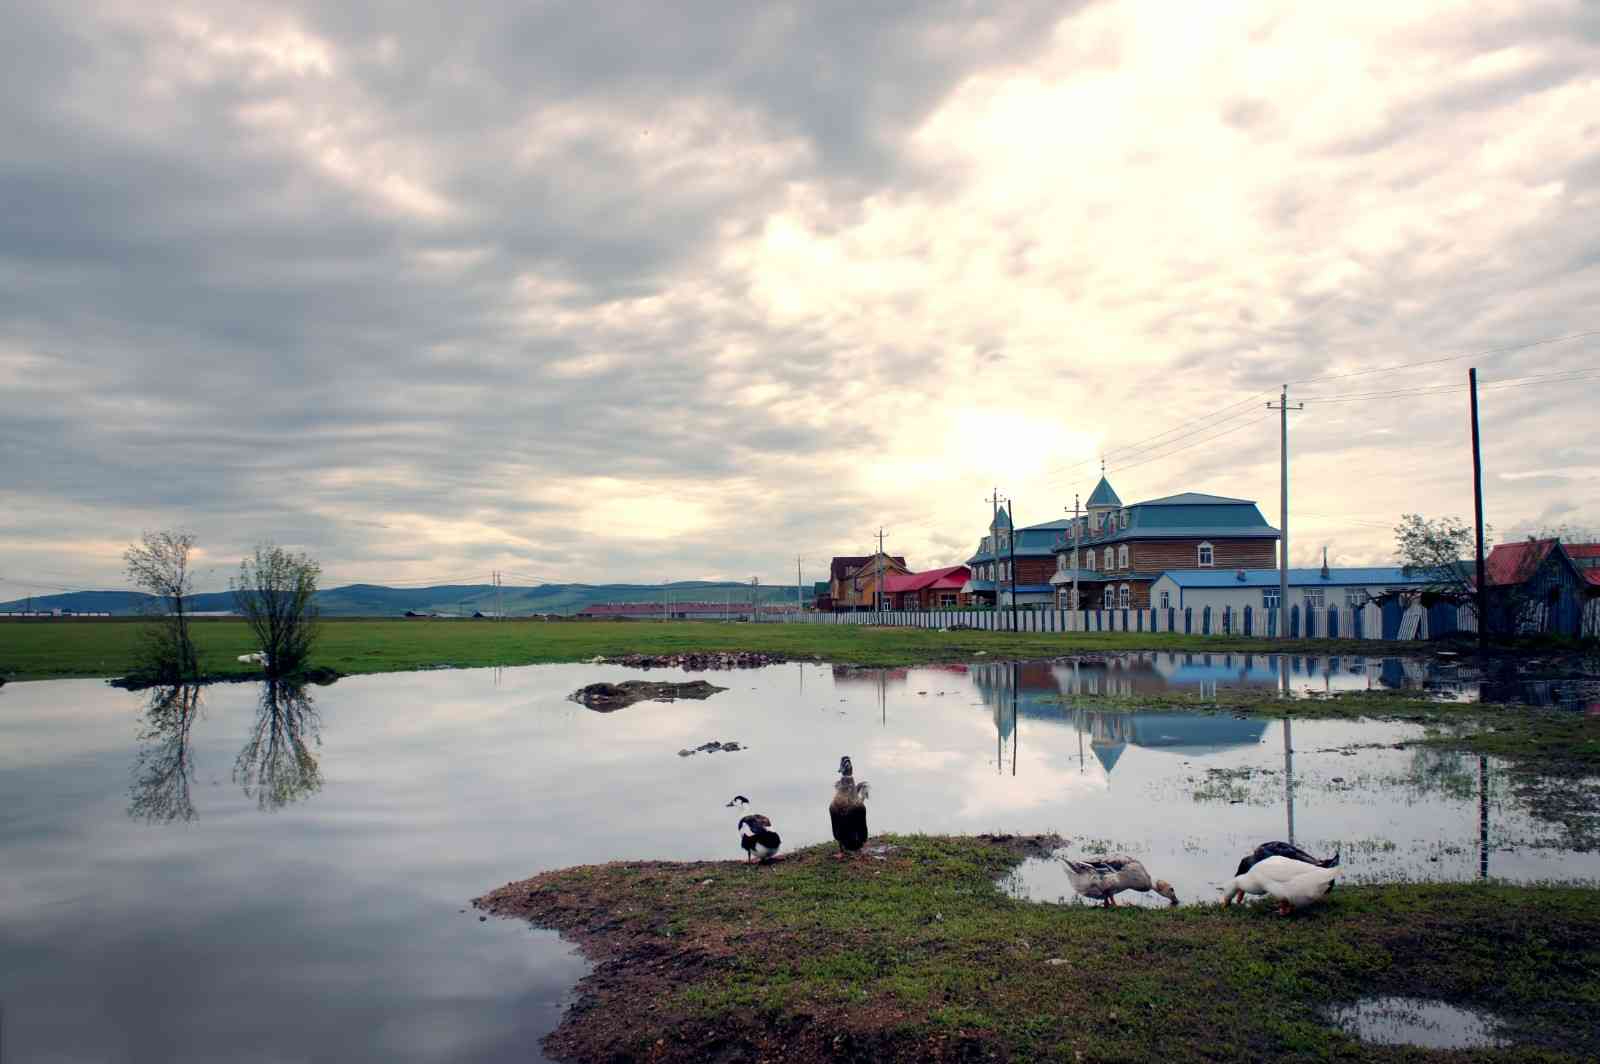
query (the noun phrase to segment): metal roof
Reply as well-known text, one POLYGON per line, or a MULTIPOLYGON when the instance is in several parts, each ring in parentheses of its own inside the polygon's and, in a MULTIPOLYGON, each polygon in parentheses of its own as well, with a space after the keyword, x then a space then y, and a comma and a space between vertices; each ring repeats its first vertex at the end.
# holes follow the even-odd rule
MULTIPOLYGON (((1291 568, 1288 573, 1290 587, 1387 585, 1392 586, 1424 586, 1430 581, 1418 575, 1409 575, 1400 567, 1329 568, 1327 577, 1323 577, 1321 568, 1291 568)), ((1275 587, 1279 585, 1279 570, 1275 569, 1225 569, 1167 570, 1158 579, 1169 579, 1180 588, 1275 587)))
POLYGON ((1103 474, 1085 504, 1086 507, 1120 507, 1122 502, 1103 474))
POLYGON ((1217 504, 1254 505, 1254 500, 1231 498, 1193 492, 1185 492, 1134 504, 1138 506, 1176 505, 1213 505, 1217 504))

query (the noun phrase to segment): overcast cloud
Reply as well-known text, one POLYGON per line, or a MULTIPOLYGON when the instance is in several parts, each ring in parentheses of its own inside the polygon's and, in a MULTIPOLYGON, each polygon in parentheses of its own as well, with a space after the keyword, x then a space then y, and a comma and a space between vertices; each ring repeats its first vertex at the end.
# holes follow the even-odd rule
MULTIPOLYGON (((0 99, 0 600, 43 586, 121 586, 120 552, 144 528, 193 528, 217 588, 251 542, 267 537, 320 556, 329 582, 573 581, 793 577, 796 554, 815 579, 833 553, 864 553, 879 526, 916 568, 961 561, 982 532, 991 487, 1014 497, 1022 523, 1053 519, 1094 486, 1100 453, 1126 502, 1188 489, 1255 498, 1278 521, 1278 425, 1263 406, 1278 384, 1600 330, 1600 6, 1571 2, 1186 5, 1155 3, 462 4, 397 15, 388 4, 2 2, 0 99), (1165 450, 1132 448, 1174 427, 1165 450)), ((1292 417, 1294 562, 1385 563, 1399 512, 1471 514, 1471 471, 1462 391, 1310 405, 1292 417)), ((1502 536, 1558 524, 1600 527, 1599 378, 1484 390, 1486 506, 1502 536)), ((1408 370, 1292 385, 1292 399, 1459 384, 1475 362, 1486 382, 1600 368, 1600 335, 1408 370)))

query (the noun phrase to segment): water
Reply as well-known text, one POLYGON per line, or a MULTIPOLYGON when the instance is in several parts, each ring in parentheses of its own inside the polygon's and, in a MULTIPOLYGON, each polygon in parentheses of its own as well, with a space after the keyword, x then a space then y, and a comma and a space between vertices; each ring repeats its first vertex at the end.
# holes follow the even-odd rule
POLYGON ((1364 999, 1329 1011, 1329 1020, 1349 1034, 1365 1042, 1386 1045, 1405 1045, 1436 1049, 1498 1048, 1510 1043, 1496 1034, 1501 1023, 1491 1015, 1432 1000, 1391 996, 1364 999))
MULTIPOLYGON (((640 677, 636 670, 586 664, 358 677, 274 699, 259 685, 217 685, 177 699, 118 691, 93 680, 12 684, 0 689, 0 992, 5 1060, 532 1060, 585 966, 555 935, 462 911, 471 896, 541 870, 620 858, 742 859, 735 823, 745 811, 769 814, 788 847, 828 841, 833 772, 843 752, 874 785, 869 821, 874 832, 1060 832, 1072 851, 1133 851, 1186 902, 1216 901, 1240 854, 1264 839, 1290 837, 1313 852, 1343 846, 1349 882, 1403 878, 1591 881, 1600 876, 1600 855, 1580 851, 1521 804, 1494 761, 1390 746, 1419 735, 1412 725, 1267 720, 1171 713, 1088 713, 1051 701, 1086 681, 1167 674, 1171 690, 1218 680, 1184 670, 1241 671, 1239 655, 1126 655, 1114 660, 858 670, 803 664, 717 674, 651 670, 650 680, 704 678, 730 689, 703 702, 643 703, 602 715, 565 700, 580 685, 640 677), (677 756, 708 740, 739 741, 749 750, 677 756), (724 807, 736 792, 755 800, 749 810, 724 807)), ((1306 684, 1353 676, 1352 661, 1301 661, 1306 684)), ((1055 900, 1047 881, 1024 892, 1055 900)), ((1383 664, 1362 662, 1362 684, 1383 664)))

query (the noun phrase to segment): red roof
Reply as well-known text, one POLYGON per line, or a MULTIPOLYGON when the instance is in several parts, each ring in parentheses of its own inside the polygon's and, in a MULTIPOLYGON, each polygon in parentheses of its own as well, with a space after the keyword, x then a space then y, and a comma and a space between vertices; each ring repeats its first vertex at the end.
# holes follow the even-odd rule
POLYGON ((968 579, 969 571, 965 565, 956 565, 918 573, 889 573, 884 578, 884 592, 889 594, 930 589, 939 590, 960 589, 968 579))
POLYGON ((1579 566, 1579 570, 1589 584, 1600 586, 1600 543, 1586 543, 1582 544, 1563 544, 1567 552, 1579 566))
POLYGON ((1486 576, 1489 587, 1520 584, 1536 570, 1557 540, 1553 539, 1496 544, 1485 559, 1486 576))

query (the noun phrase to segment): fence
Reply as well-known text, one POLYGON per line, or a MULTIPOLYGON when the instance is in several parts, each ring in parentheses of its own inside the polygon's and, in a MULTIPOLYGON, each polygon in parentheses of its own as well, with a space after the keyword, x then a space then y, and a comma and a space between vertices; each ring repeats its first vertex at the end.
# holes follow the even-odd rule
MULTIPOLYGON (((787 623, 870 625, 943 629, 963 627, 982 630, 1048 633, 1107 632, 1136 632, 1277 637, 1278 611, 1253 608, 1206 607, 1092 610, 1020 609, 1013 615, 1011 611, 936 610, 789 614, 781 619, 787 623)), ((1297 604, 1289 609, 1289 637, 1312 639, 1424 640, 1453 632, 1476 632, 1475 619, 1469 607, 1439 604, 1427 609, 1416 603, 1404 608, 1395 603, 1382 607, 1370 603, 1366 606, 1301 610, 1297 604)))

